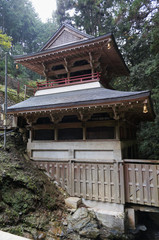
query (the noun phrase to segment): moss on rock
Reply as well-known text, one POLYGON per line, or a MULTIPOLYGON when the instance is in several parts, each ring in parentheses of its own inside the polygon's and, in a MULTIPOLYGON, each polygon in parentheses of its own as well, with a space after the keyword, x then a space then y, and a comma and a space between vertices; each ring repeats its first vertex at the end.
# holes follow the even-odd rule
MULTIPOLYGON (((18 133, 7 138, 7 151, 4 151, 1 147, 0 162, 0 229, 14 233, 18 235, 27 236, 34 238, 38 231, 41 231, 45 233, 44 236, 46 235, 46 232, 49 228, 49 223, 53 219, 59 221, 57 211, 61 210, 63 213, 64 207, 64 197, 57 187, 46 175, 42 170, 38 170, 35 166, 30 160, 28 162, 23 156, 25 147, 23 146, 22 141, 18 133)), ((1 140, 0 144, 2 144, 1 140)))

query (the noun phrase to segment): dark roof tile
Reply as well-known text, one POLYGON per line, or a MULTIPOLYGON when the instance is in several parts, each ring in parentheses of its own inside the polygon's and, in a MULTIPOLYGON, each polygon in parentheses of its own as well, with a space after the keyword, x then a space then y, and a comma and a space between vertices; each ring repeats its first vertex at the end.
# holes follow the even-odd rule
POLYGON ((38 109, 40 109, 62 107, 66 107, 77 106, 94 103, 107 102, 115 102, 123 100, 129 100, 138 98, 151 95, 149 91, 130 92, 118 91, 112 90, 101 87, 101 88, 88 89, 59 93, 50 94, 37 96, 32 97, 24 101, 12 106, 8 108, 8 112, 38 109))

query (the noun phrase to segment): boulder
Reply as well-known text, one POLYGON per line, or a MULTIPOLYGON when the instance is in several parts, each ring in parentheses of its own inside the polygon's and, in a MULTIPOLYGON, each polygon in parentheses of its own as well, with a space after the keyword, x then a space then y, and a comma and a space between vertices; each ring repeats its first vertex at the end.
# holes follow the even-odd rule
POLYGON ((70 198, 66 198, 65 201, 66 206, 69 208, 77 209, 82 202, 81 198, 75 197, 68 197, 70 198))
POLYGON ((95 212, 89 212, 87 208, 81 207, 83 208, 78 208, 73 214, 68 216, 67 219, 68 224, 66 232, 64 233, 62 238, 65 239, 73 239, 71 240, 78 239, 87 239, 85 240, 92 239, 97 239, 100 233, 99 231, 98 222, 94 213, 95 212), (76 239, 75 237, 76 234, 76 239))

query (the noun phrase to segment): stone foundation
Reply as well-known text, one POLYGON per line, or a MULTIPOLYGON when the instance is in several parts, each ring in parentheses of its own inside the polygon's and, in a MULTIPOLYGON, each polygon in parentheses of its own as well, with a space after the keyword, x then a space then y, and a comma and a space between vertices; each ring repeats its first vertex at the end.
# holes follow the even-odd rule
POLYGON ((125 226, 124 222, 125 220, 124 206, 123 204, 107 203, 95 201, 93 201, 82 199, 83 204, 84 204, 88 207, 95 212, 97 218, 102 224, 104 226, 118 230, 121 232, 124 232, 125 226))

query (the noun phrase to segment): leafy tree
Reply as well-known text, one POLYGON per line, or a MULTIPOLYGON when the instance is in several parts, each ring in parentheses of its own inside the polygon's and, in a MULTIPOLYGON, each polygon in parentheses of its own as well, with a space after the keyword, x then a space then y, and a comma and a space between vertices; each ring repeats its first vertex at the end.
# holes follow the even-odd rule
POLYGON ((2 33, 2 31, 0 31, 0 47, 6 49, 12 48, 11 47, 12 38, 8 36, 7 35, 2 33))
POLYGON ((96 36, 104 34, 107 30, 108 33, 111 30, 112 26, 112 18, 111 9, 113 5, 113 1, 107 0, 109 1, 101 0, 69 0, 65 1, 63 0, 59 0, 57 3, 57 11, 58 21, 60 24, 64 22, 68 22, 74 24, 78 28, 82 30, 83 29, 89 34, 96 36), (72 15, 71 17, 72 13, 73 11, 73 17, 72 15))
POLYGON ((57 3, 57 8, 55 16, 56 16, 58 24, 60 25, 65 22, 70 23, 71 23, 71 17, 69 11, 70 10, 73 8, 72 0, 60 0, 56 1, 57 3))

